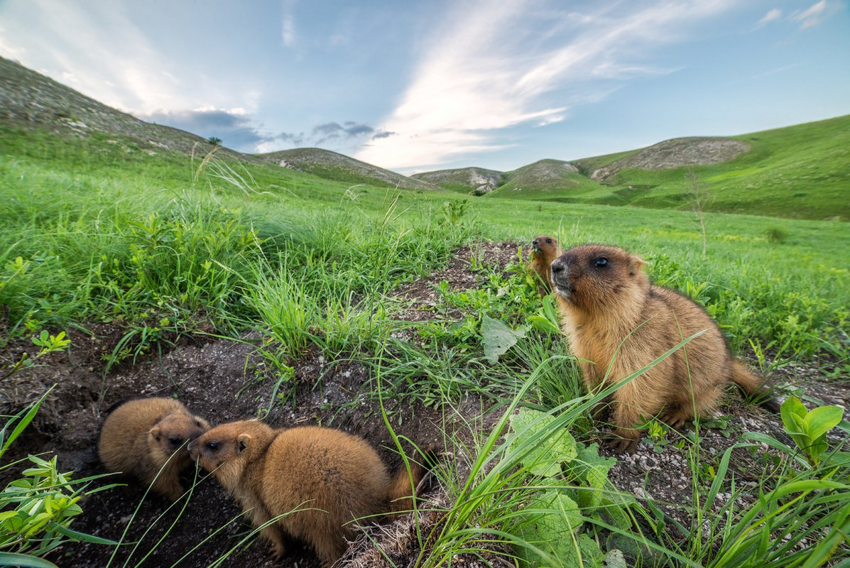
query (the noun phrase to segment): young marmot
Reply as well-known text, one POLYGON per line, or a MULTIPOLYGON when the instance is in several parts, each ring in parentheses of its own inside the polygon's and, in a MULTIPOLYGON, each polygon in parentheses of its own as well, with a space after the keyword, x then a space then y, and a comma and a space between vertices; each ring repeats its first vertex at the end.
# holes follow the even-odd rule
POLYGON ((616 449, 634 451, 642 432, 634 427, 642 417, 648 418, 661 412, 661 418, 675 428, 694 416, 705 416, 715 408, 726 384, 731 380, 751 395, 762 387, 762 381, 731 355, 727 344, 716 323, 692 300, 671 290, 651 284, 643 269, 644 261, 618 248, 588 244, 568 250, 552 264, 552 280, 571 351, 578 359, 588 391, 615 383, 646 366, 685 339, 701 331, 705 332, 659 363, 613 393, 613 420, 619 440, 615 445, 616 449))
POLYGON ((528 266, 529 272, 537 283, 539 293, 541 297, 545 296, 551 292, 551 278, 550 265, 561 253, 557 240, 551 237, 543 236, 539 236, 532 241, 531 259, 528 266))
POLYGON ((98 446, 98 455, 108 471, 119 472, 136 477, 148 485, 153 484, 151 489, 175 501, 184 493, 179 480, 179 472, 192 463, 187 448, 188 441, 201 435, 210 427, 207 421, 190 413, 183 404, 171 398, 149 398, 128 401, 117 408, 109 415, 103 425, 98 446))
POLYGON ((204 469, 213 472, 223 487, 231 493, 250 514, 254 526, 260 526, 279 516, 278 520, 261 531, 261 535, 272 543, 278 558, 285 553, 284 543, 287 536, 305 541, 313 548, 326 568, 341 557, 347 546, 345 538, 356 534, 354 519, 410 509, 413 490, 424 474, 419 466, 413 466, 412 479, 403 467, 392 480, 385 466, 374 449, 364 440, 338 430, 318 427, 299 427, 277 431, 258 421, 239 421, 215 427, 190 444, 190 453, 204 469))

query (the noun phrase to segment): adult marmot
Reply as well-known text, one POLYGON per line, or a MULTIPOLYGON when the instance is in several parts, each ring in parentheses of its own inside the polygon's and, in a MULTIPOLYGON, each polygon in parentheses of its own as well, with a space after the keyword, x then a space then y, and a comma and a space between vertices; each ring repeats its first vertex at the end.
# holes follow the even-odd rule
POLYGON ((277 517, 277 521, 262 530, 261 535, 272 543, 278 558, 285 553, 285 540, 287 536, 303 540, 313 548, 326 568, 342 556, 347 546, 345 538, 357 533, 352 520, 412 508, 410 497, 424 474, 419 466, 412 467, 412 480, 406 469, 401 469, 393 480, 377 453, 365 440, 338 430, 318 427, 300 427, 276 430, 258 421, 239 421, 215 427, 191 443, 190 452, 203 468, 214 473, 221 485, 233 495, 250 514, 254 526, 260 526, 277 517))
POLYGON ((171 398, 149 398, 128 401, 115 409, 107 418, 103 425, 98 446, 98 455, 108 471, 119 472, 136 477, 148 485, 153 484, 151 489, 175 501, 184 493, 179 480, 179 472, 192 463, 186 446, 190 440, 199 436, 211 427, 205 420, 190 413, 183 404, 171 398))
POLYGON ((699 332, 704 333, 613 393, 613 421, 620 440, 614 445, 620 450, 634 451, 642 432, 634 427, 642 417, 648 418, 661 412, 663 420, 676 428, 695 416, 705 416, 715 408, 726 384, 731 380, 748 393, 756 393, 762 386, 762 381, 731 355, 727 344, 716 323, 692 300, 671 290, 651 284, 643 269, 644 261, 619 248, 589 244, 568 250, 551 265, 552 279, 565 332, 572 352, 578 359, 588 391, 615 383, 646 366, 685 339, 699 332))
POLYGON ((557 240, 551 237, 545 236, 538 236, 532 242, 531 258, 528 268, 529 272, 537 283, 538 291, 541 297, 551 293, 551 278, 550 265, 561 253, 557 240))

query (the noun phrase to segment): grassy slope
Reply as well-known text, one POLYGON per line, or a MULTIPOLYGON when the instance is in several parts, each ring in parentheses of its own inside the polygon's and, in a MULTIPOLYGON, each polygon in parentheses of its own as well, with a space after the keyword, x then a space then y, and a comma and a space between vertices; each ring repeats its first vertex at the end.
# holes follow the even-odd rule
POLYGON ((362 184, 383 187, 426 190, 435 190, 434 186, 417 179, 413 179, 354 159, 335 152, 317 148, 299 148, 258 155, 260 158, 277 163, 283 160, 303 172, 309 173, 331 181, 337 181, 353 184, 362 184))
MULTIPOLYGON (((728 163, 693 168, 701 182, 707 185, 713 197, 709 210, 799 218, 822 219, 836 217, 846 220, 850 217, 850 115, 822 121, 732 137, 750 144, 752 149, 728 163)), ((603 184, 588 187, 579 197, 583 202, 661 208, 688 208, 686 197, 691 185, 686 178, 690 168, 656 171, 636 169, 623 170, 603 184)), ((584 175, 636 152, 632 151, 576 161, 584 175)), ((523 198, 544 199, 560 199, 547 192, 528 192, 523 198)), ((568 188, 562 197, 573 198, 576 194, 568 188)))

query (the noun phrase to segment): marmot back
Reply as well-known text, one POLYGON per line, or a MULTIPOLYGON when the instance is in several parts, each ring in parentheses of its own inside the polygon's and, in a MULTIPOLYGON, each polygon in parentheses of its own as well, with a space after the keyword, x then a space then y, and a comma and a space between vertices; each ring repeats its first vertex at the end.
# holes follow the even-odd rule
POLYGON ((338 430, 316 427, 300 427, 276 431, 261 422, 243 421, 217 426, 192 443, 190 451, 204 469, 214 472, 221 484, 237 498, 246 510, 250 509, 254 526, 259 526, 283 514, 279 520, 262 531, 262 536, 271 541, 279 557, 285 553, 285 537, 290 536, 307 542, 316 552, 325 566, 330 566, 346 551, 346 538, 357 534, 352 519, 374 517, 405 506, 422 476, 421 468, 414 468, 412 483, 405 469, 392 479, 377 453, 365 440, 338 430))
POLYGON ((716 323, 692 300, 670 289, 652 285, 643 270, 644 261, 619 248, 593 245, 569 249, 552 264, 552 275, 563 324, 573 354, 578 358, 584 380, 589 391, 618 382, 651 363, 685 339, 699 332, 703 333, 641 375, 619 388, 613 395, 615 434, 620 437, 619 448, 633 450, 642 435, 634 426, 642 419, 662 413, 662 418, 676 428, 695 416, 706 416, 715 408, 728 382, 732 380, 750 394, 761 388, 761 381, 731 356, 725 340, 716 323))
POLYGON ((528 270, 536 282, 539 294, 542 297, 548 294, 552 291, 551 284, 551 276, 550 265, 561 253, 557 240, 551 237, 545 236, 539 236, 532 240, 532 248, 528 270))
POLYGON ((171 398, 148 398, 129 401, 119 406, 108 416, 103 425, 98 445, 98 454, 105 467, 111 472, 120 472, 137 478, 148 485, 152 484, 153 490, 174 501, 184 493, 178 478, 180 471, 191 464, 187 448, 188 441, 200 435, 209 428, 209 424, 202 418, 192 415, 183 404, 171 398))

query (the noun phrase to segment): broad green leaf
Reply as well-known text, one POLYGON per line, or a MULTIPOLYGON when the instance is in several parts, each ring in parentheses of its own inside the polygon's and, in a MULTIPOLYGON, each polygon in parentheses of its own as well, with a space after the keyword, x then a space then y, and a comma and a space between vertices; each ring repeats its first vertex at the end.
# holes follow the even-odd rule
POLYGON ((510 453, 516 452, 525 454, 520 461, 532 474, 542 476, 551 477, 558 474, 561 470, 561 463, 570 461, 577 456, 576 441, 566 429, 559 428, 555 431, 547 431, 554 418, 546 413, 529 409, 522 409, 510 417, 510 424, 513 431, 516 435, 511 442, 510 453))
POLYGON ((843 416, 843 409, 836 406, 821 406, 810 411, 803 420, 807 435, 812 439, 817 439, 836 426, 841 420, 843 416))
POLYGON ((498 363, 498 357, 505 353, 521 339, 526 336, 527 328, 523 326, 516 330, 513 330, 502 322, 491 318, 485 315, 482 319, 481 333, 484 347, 485 358, 492 364, 498 363))
POLYGON ((794 415, 804 418, 808 412, 807 408, 803 404, 796 396, 790 396, 785 400, 780 409, 781 416, 786 429, 792 428, 796 423, 791 420, 791 416, 794 415))
MULTIPOLYGON (((522 538, 558 560, 562 568, 601 567, 602 554, 597 544, 585 535, 576 536, 575 532, 584 522, 578 506, 574 501, 557 489, 544 491, 530 501, 527 507, 529 522, 522 526, 521 533, 522 538)), ((541 563, 543 559, 530 550, 523 550, 521 555, 530 566, 551 566, 541 563)))

